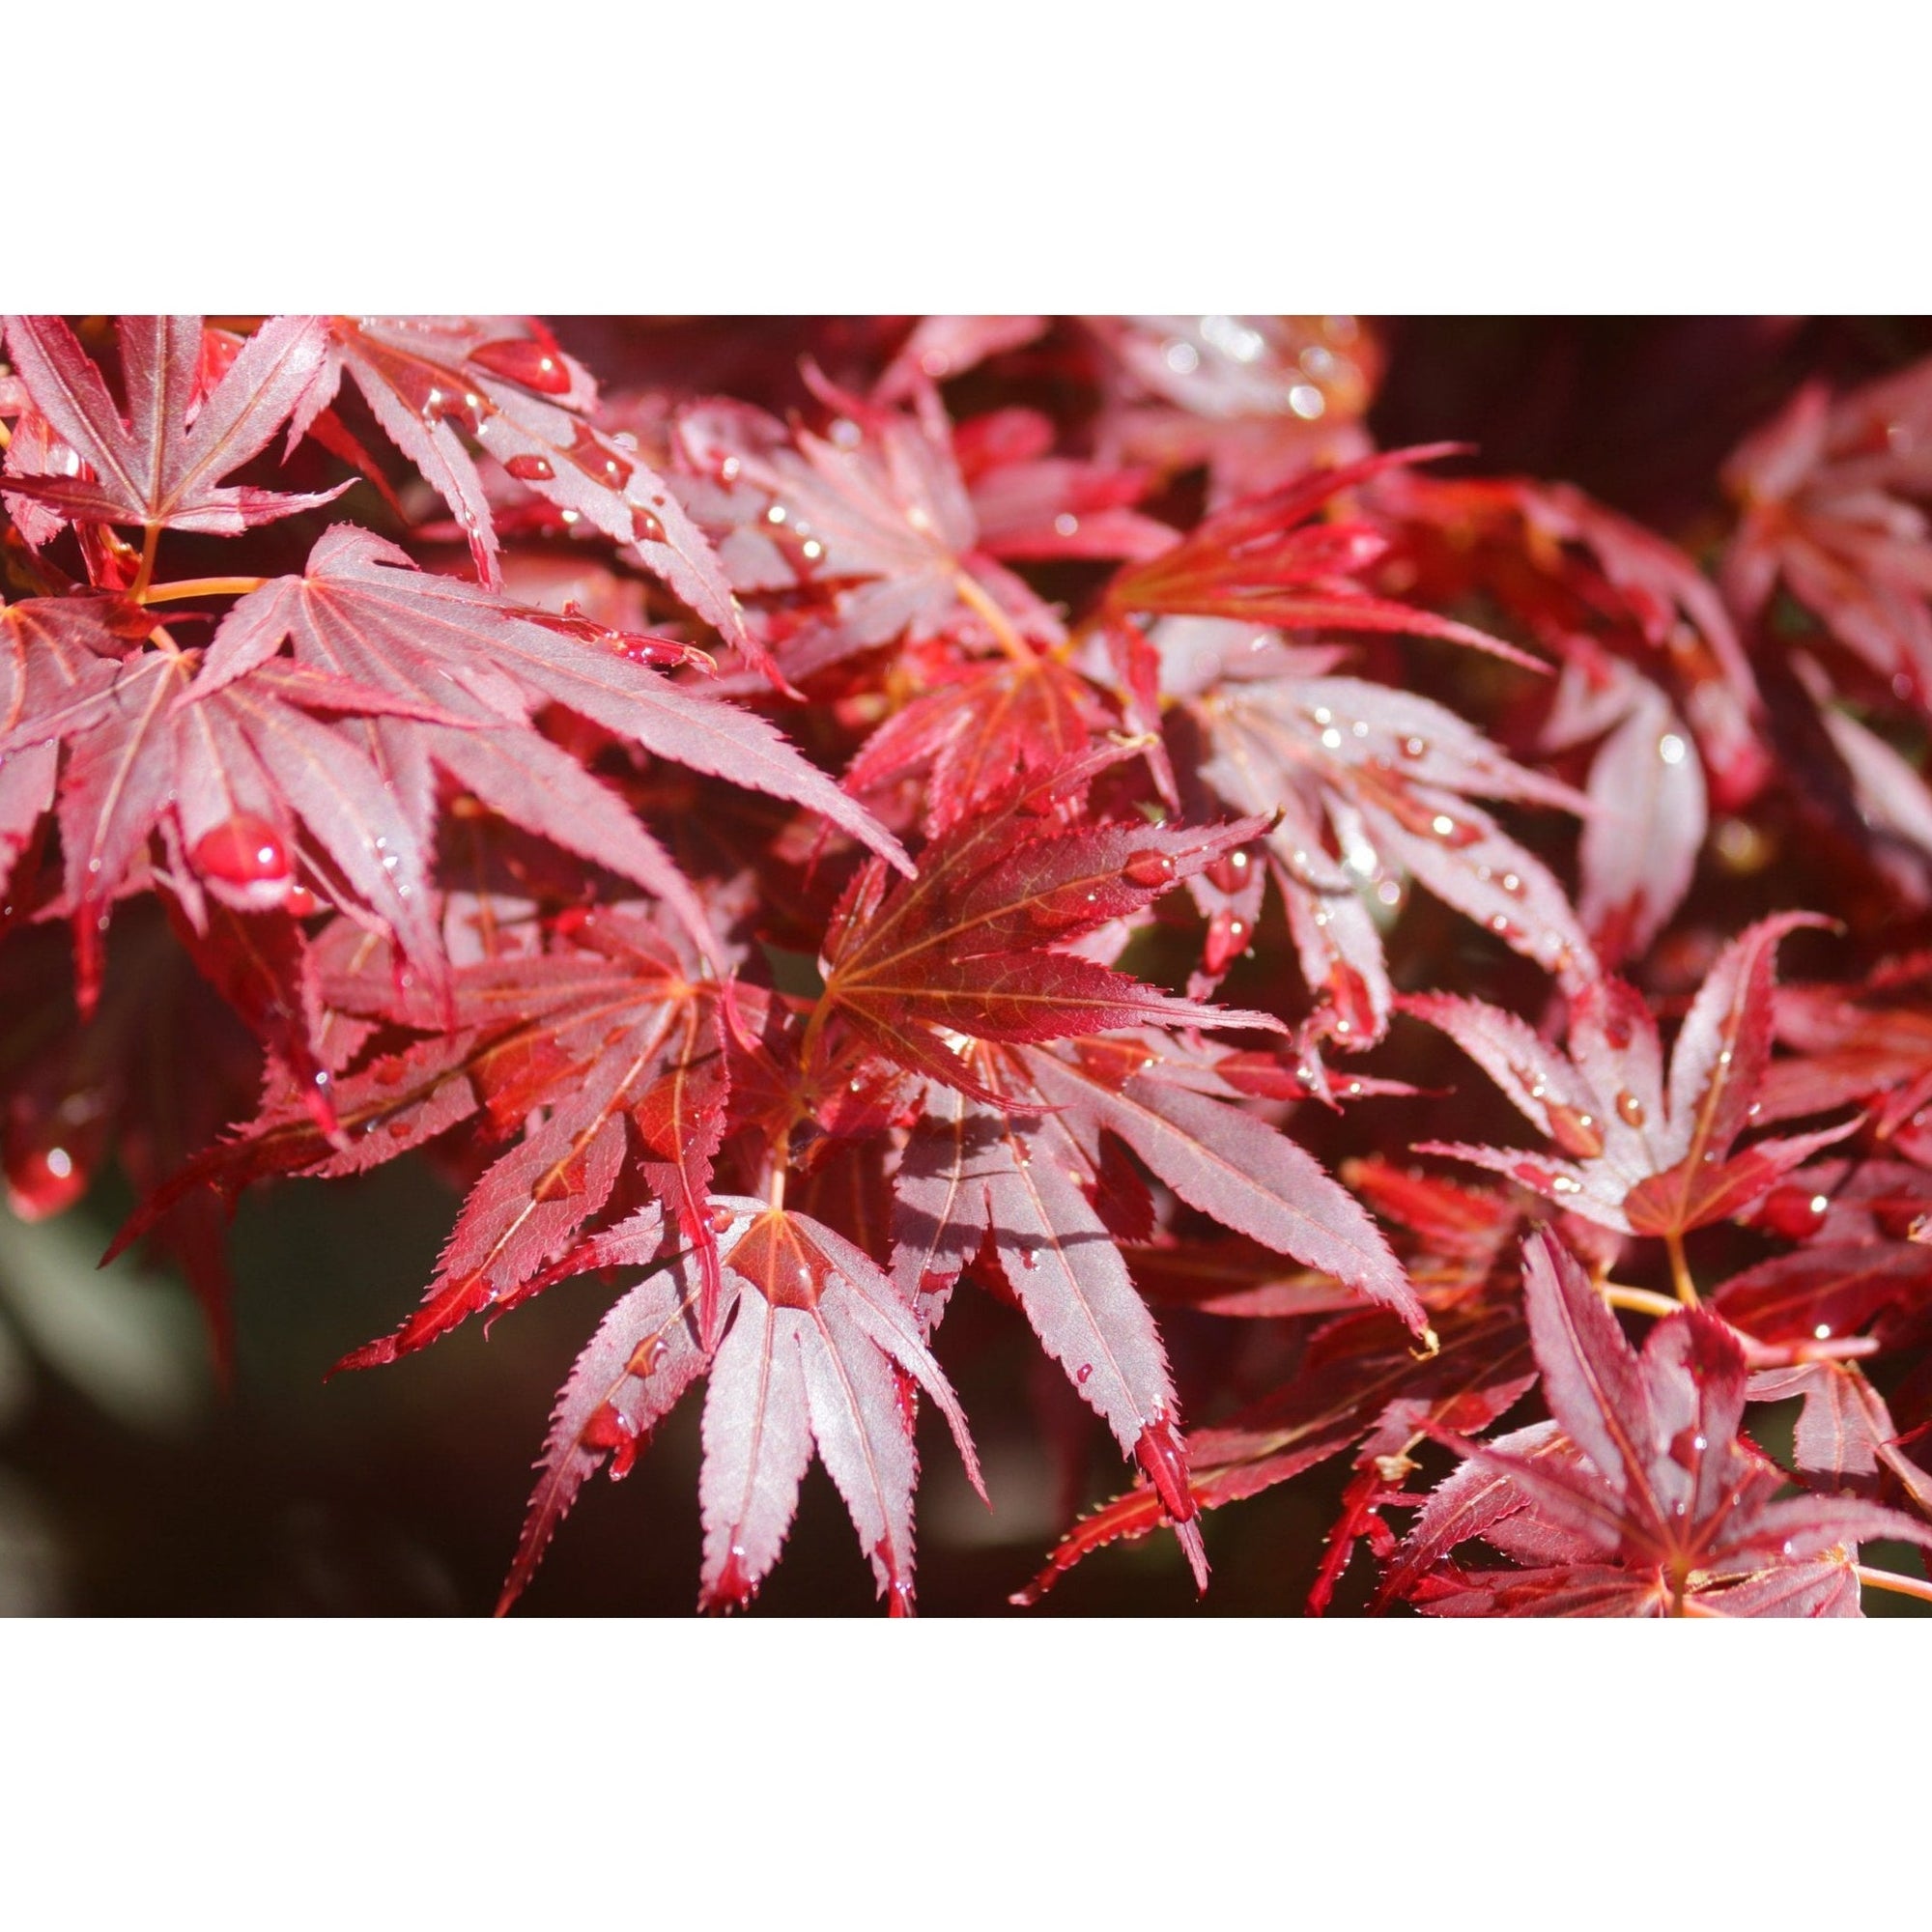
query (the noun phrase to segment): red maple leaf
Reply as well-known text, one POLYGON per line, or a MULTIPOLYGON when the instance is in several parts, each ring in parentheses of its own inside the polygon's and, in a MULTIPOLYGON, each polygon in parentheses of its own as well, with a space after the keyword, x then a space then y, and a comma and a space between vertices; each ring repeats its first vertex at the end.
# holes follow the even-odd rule
POLYGON ((1861 1540, 1900 1537, 1932 1548, 1932 1526, 1856 1497, 1814 1493, 1780 1500, 1785 1474, 1738 1435, 1747 1390, 1745 1355, 1728 1328, 1703 1310, 1681 1311, 1655 1325, 1640 1351, 1633 1350, 1587 1276, 1554 1236, 1543 1230, 1525 1241, 1525 1304, 1550 1421, 1485 1445, 1437 1432, 1466 1462, 1430 1496, 1383 1577, 1378 1601, 1408 1597, 1433 1614, 1735 1615, 1857 1614, 1856 1549, 1861 1540), (1482 1538, 1515 1560, 1515 1570, 1460 1570, 1444 1560, 1470 1538, 1482 1538))
POLYGON ((1900 679, 1922 708, 1932 688, 1932 538, 1919 501, 1929 495, 1921 447, 1932 431, 1932 362, 1921 362, 1833 399, 1823 383, 1806 384, 1774 420, 1754 432, 1730 457, 1722 480, 1744 512, 1723 560, 1723 586, 1731 604, 1747 621, 1760 617, 1779 584, 1884 680, 1900 679))
POLYGON ((1813 915, 1786 914, 1761 922, 1735 940, 1711 969, 1684 1023, 1671 1055, 1667 1092, 1657 1024, 1641 996, 1620 980, 1603 980, 1584 985, 1572 1000, 1568 1054, 1560 1052, 1516 1016, 1477 1001, 1442 994, 1406 995, 1398 1007, 1446 1032, 1485 1069, 1526 1119, 1556 1143, 1560 1155, 1430 1142, 1417 1151, 1449 1154, 1507 1175, 1570 1211, 1619 1233, 1660 1236, 1673 1241, 1696 1226, 1741 1215, 1811 1154, 1854 1130, 1856 1121, 1799 1136, 1764 1138, 1736 1151, 1738 1138, 1751 1122, 1772 1050, 1773 958, 1779 939, 1797 927, 1821 923, 1813 915))
POLYGON ((68 887, 63 907, 74 922, 82 1010, 93 1005, 109 908, 115 898, 147 880, 150 835, 161 834, 171 890, 197 929, 205 929, 204 891, 243 912, 282 907, 304 876, 393 935, 412 957, 431 968, 441 952, 428 903, 425 834, 337 721, 349 716, 405 718, 429 729, 459 724, 428 695, 382 688, 308 666, 266 662, 220 688, 204 691, 193 682, 201 654, 180 649, 139 611, 106 598, 24 601, 0 612, 14 645, 17 683, 11 728, 0 734, 0 756, 26 751, 20 794, 36 817, 49 801, 52 753, 63 747, 56 793, 68 887), (129 639, 152 633, 158 647, 125 652, 129 639))
POLYGON ((1132 823, 1069 827, 1058 815, 1093 778, 1134 749, 1104 745, 1006 786, 1002 794, 927 844, 914 878, 893 886, 883 866, 868 865, 839 904, 825 944, 825 1008, 909 1071, 932 1075, 980 1098, 997 1098, 968 1072, 952 1039, 1040 1041, 1143 1023, 1279 1027, 1265 1015, 1224 1012, 1154 991, 1070 948, 1099 928, 1140 911, 1181 880, 1250 838, 1259 828, 1254 820, 1206 832, 1132 823))
MULTIPOLYGON (((1410 1468, 1406 1456, 1434 1428, 1481 1429, 1519 1400, 1535 1380, 1520 1317, 1507 1308, 1493 1307, 1438 1317, 1431 1348, 1417 1349, 1378 1316, 1358 1313, 1340 1318, 1315 1334, 1294 1378, 1219 1425, 1189 1432, 1189 1495, 1204 1512, 1252 1497, 1352 1449, 1367 1504, 1378 1509, 1397 1497, 1410 1468)), ((1117 1541, 1144 1536, 1162 1521, 1169 1506, 1156 1489, 1143 1482, 1084 1518, 1067 1532, 1038 1574, 1013 1600, 1035 1603, 1078 1562, 1117 1541)), ((1365 1508, 1337 1542, 1336 1575, 1354 1538, 1368 1533, 1365 1508)), ((1335 1577, 1325 1571, 1317 1582, 1319 1614, 1335 1577)))
POLYGON ((203 384, 203 326, 199 317, 128 317, 117 325, 128 414, 117 406, 97 367, 60 318, 15 316, 7 323, 6 342, 34 406, 65 445, 71 468, 64 478, 9 473, 9 492, 46 505, 68 519, 229 535, 327 503, 342 490, 298 496, 220 484, 220 480, 259 454, 290 416, 311 408, 323 375, 327 338, 316 317, 280 317, 263 327, 214 384, 203 384))
POLYGON ((703 1286, 689 1247, 660 1252, 660 1215, 652 1207, 583 1248, 574 1260, 583 1267, 651 1263, 653 1271, 611 1309, 561 1393, 522 1541, 498 1607, 505 1610, 527 1582, 550 1537, 587 1475, 614 1451, 613 1475, 623 1474, 644 1439, 700 1372, 708 1377, 700 1496, 706 1530, 700 1606, 732 1609, 748 1602, 779 1555, 814 1446, 836 1483, 894 1615, 913 1609, 912 1493, 918 1472, 907 1386, 923 1386, 946 1417, 973 1485, 984 1495, 964 1417, 904 1298, 865 1252, 823 1222, 754 1200, 718 1195, 709 1205, 724 1264, 724 1336, 714 1349, 699 1341, 694 1310, 703 1286))
POLYGON ((328 322, 327 373, 297 422, 299 429, 332 398, 345 371, 354 379, 383 429, 456 515, 482 582, 496 588, 500 581, 496 517, 465 435, 517 481, 552 503, 571 522, 582 520, 627 551, 733 644, 769 672, 769 662, 749 635, 717 556, 665 482, 643 461, 633 439, 599 431, 590 420, 598 401, 595 383, 540 325, 506 318, 334 317, 328 322))
MULTIPOLYGON (((1378 918, 1398 902, 1409 877, 1571 984, 1596 970, 1589 942, 1555 876, 1473 800, 1497 797, 1587 811, 1587 802, 1564 784, 1519 765, 1446 707, 1408 692, 1330 672, 1333 652, 1294 652, 1244 627, 1170 622, 1153 633, 1164 687, 1189 736, 1170 728, 1177 762, 1193 768, 1212 794, 1236 810, 1280 813, 1266 838, 1266 870, 1282 895, 1305 980, 1330 996, 1325 1030, 1351 1048, 1371 1044, 1385 1029, 1392 994, 1378 918)), ((1208 971, 1217 973, 1252 933, 1263 872, 1213 876, 1234 892, 1220 928, 1240 944, 1210 945, 1208 971)))
POLYGON ((906 863, 895 839, 758 716, 669 681, 602 627, 512 607, 479 586, 418 571, 405 554, 352 526, 338 526, 317 542, 304 576, 275 579, 239 600, 218 630, 194 691, 198 701, 290 646, 296 663, 452 716, 447 724, 370 727, 369 753, 396 797, 410 802, 423 837, 432 797, 431 762, 508 819, 643 885, 671 905, 701 951, 716 947, 704 911, 655 839, 571 756, 531 726, 539 706, 554 702, 656 755, 801 803, 899 864, 906 863))

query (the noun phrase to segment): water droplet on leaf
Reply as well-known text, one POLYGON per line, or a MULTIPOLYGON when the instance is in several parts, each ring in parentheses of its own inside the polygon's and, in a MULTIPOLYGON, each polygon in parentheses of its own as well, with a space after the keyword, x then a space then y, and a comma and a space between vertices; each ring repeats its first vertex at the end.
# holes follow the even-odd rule
POLYGON ((1244 850, 1225 854, 1216 860, 1207 868, 1207 877, 1218 890, 1231 895, 1240 890, 1250 875, 1252 864, 1251 855, 1244 850))
POLYGON ((1553 1100, 1547 1105, 1551 1136, 1566 1153, 1577 1158, 1594 1158, 1603 1152, 1605 1145, 1604 1136, 1594 1116, 1553 1100))
POLYGON ((194 868, 206 878, 233 888, 252 908, 267 909, 283 904, 293 883, 289 855, 275 827, 250 814, 240 814, 206 833, 196 843, 190 855, 194 868))
POLYGON ((537 393, 547 395, 565 395, 571 387, 571 377, 562 360, 538 342, 527 338, 505 338, 482 344, 470 352, 469 359, 479 366, 537 393))
POLYGON ((1135 1447, 1136 1458, 1154 1489, 1168 1517, 1175 1521, 1190 1521, 1197 1513, 1197 1506, 1189 1487, 1186 1455, 1170 1420, 1157 1418, 1144 1426, 1135 1447))

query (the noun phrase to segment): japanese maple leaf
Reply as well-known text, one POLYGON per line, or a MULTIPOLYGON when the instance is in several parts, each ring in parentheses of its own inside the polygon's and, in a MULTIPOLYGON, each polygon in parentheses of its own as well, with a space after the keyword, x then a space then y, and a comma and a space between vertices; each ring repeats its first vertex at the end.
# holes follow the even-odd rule
MULTIPOLYGON (((1368 1045, 1384 1032, 1393 995, 1375 910, 1398 903, 1407 876, 1571 984, 1595 972, 1595 955, 1566 895, 1548 869, 1471 800, 1496 797, 1587 812, 1588 803, 1569 787, 1516 764, 1467 723, 1430 699, 1364 680, 1329 674, 1330 652, 1295 652, 1232 624, 1179 624, 1155 631, 1164 690, 1179 701, 1169 728, 1177 764, 1191 765, 1213 795, 1237 811, 1279 813, 1266 841, 1267 869, 1283 895, 1304 978, 1330 997, 1327 1030, 1350 1046, 1368 1045)), ((1236 905, 1243 942, 1252 930, 1252 914, 1236 905)))
POLYGON ((989 1240, 1007 1284, 1045 1348, 1152 1484, 1149 1507, 1176 1525, 1201 1583, 1206 1574, 1174 1391, 1156 1326, 1134 1286, 1117 1237, 1099 1211, 1107 1190, 1106 1138, 1118 1138, 1187 1205, 1270 1249, 1318 1268, 1354 1294, 1384 1303, 1419 1331, 1424 1314, 1381 1236, 1358 1205, 1288 1137, 1243 1110, 1207 1053, 1149 1032, 1132 1037, 1080 1039, 1064 1048, 1017 1045, 975 1051, 980 1085, 1006 1096, 998 1108, 933 1081, 895 1177, 894 1276, 936 1322, 961 1271, 989 1240))
POLYGON ((1913 1236, 1932 1213, 1932 1176, 1921 1167, 1885 1159, 1827 1160, 1799 1170, 1765 1197, 1751 1217, 1752 1226, 1800 1245, 1729 1276, 1713 1293, 1710 1303, 1734 1326, 1768 1346, 1824 1344, 1853 1336, 1894 1310, 1907 1321, 1932 1304, 1932 1247, 1913 1236))
POLYGON ((838 391, 809 371, 821 397, 838 412, 829 437, 785 426, 747 405, 719 400, 695 406, 679 414, 675 436, 685 470, 678 484, 697 519, 714 534, 735 588, 748 595, 815 587, 830 600, 829 608, 782 654, 787 673, 797 678, 895 639, 956 636, 1024 651, 1026 638, 1047 645, 1060 641, 1061 628, 1049 610, 980 549, 973 506, 952 450, 950 422, 929 384, 919 386, 914 412, 883 409, 838 391))
POLYGON ((1151 464, 1169 476, 1207 465, 1214 506, 1273 489, 1319 467, 1361 457, 1371 445, 1361 419, 1378 373, 1379 356, 1369 333, 1351 317, 1213 316, 1086 317, 1083 327, 1108 350, 1107 403, 1096 433, 1104 453, 1151 464))
POLYGON ((1554 751, 1603 735, 1590 768, 1585 794, 1589 803, 1578 852, 1581 882, 1577 910, 1606 968, 1642 954, 1682 904, 1690 889, 1708 823, 1706 785, 1693 740, 1662 690, 1622 661, 1573 645, 1542 740, 1554 751))
MULTIPOLYGON (((1901 899, 1919 909, 1932 902, 1932 792, 1915 763, 1835 701, 1832 682, 1810 660, 1794 653, 1790 665, 1818 706, 1818 723, 1850 780, 1851 801, 1860 822, 1859 831, 1873 862, 1901 899)), ((1827 785, 1835 785, 1836 774, 1821 774, 1827 785)))
POLYGON ((48 752, 63 746, 57 799, 67 881, 65 908, 74 921, 82 1009, 92 1005, 109 905, 142 876, 151 835, 159 832, 170 855, 172 889, 197 928, 204 927, 203 891, 244 912, 283 906, 302 873, 394 935, 411 957, 433 967, 441 952, 428 900, 426 838, 372 762, 336 722, 345 717, 402 717, 435 729, 456 724, 431 695, 386 690, 308 666, 266 662, 189 704, 199 654, 167 646, 123 653, 131 633, 146 634, 153 621, 112 599, 30 600, 1 612, 17 652, 14 722, 0 737, 0 757, 26 752, 25 771, 43 794, 48 752))
POLYGON ((1116 823, 1069 826, 1056 818, 1057 808, 1095 774, 1123 755, 1123 748, 1104 746, 1009 785, 1001 795, 926 845, 916 876, 895 887, 881 865, 868 865, 840 902, 826 941, 824 1007, 897 1064, 991 1098, 964 1067, 952 1039, 1037 1041, 1144 1023, 1279 1028, 1266 1016, 1230 1013, 1162 994, 1066 948, 1105 924, 1140 911, 1184 877, 1255 836, 1255 820, 1208 831, 1116 823))
POLYGON ((843 783, 856 798, 875 798, 891 787, 918 781, 924 830, 935 835, 993 799, 1019 774, 1047 771, 1078 753, 1118 720, 1087 679, 1054 655, 966 662, 951 669, 872 733, 847 769, 843 783))
POLYGON ((1750 1402, 1776 1402, 1801 1396, 1803 1404, 1793 1434, 1793 1462, 1796 1472, 1812 1487, 1834 1491, 1848 1490, 1877 1499, 1884 1477, 1926 1517, 1932 1517, 1932 1474, 1906 1455, 1899 1442, 1899 1432, 1885 1402, 1856 1362, 1814 1361, 1786 1368, 1761 1371, 1750 1378, 1746 1393, 1750 1402))
POLYGON ((1395 633, 1447 639, 1541 669, 1541 664, 1482 631, 1372 593, 1358 580, 1388 552, 1389 540, 1371 524, 1315 520, 1339 495, 1386 471, 1454 450, 1453 444, 1389 452, 1304 477, 1283 488, 1215 512, 1177 544, 1117 574, 1106 589, 1106 610, 1122 622, 1143 613, 1215 616, 1276 629, 1395 633))
POLYGON ((749 1601, 780 1553, 814 1447, 838 1486, 882 1593, 895 1616, 913 1609, 912 1493, 918 1470, 907 1387, 923 1386, 945 1416, 975 1490, 985 1496, 965 1420, 944 1374, 925 1347, 910 1304, 862 1248, 810 1215, 741 1197, 716 1196, 708 1205, 724 1261, 726 1330, 714 1350, 702 1346, 692 1310, 703 1288, 689 1249, 663 1249, 658 1212, 651 1208, 584 1246, 573 1260, 584 1268, 648 1263, 652 1271, 613 1307, 572 1372, 558 1402, 526 1522, 498 1611, 520 1595, 582 1482, 609 1456, 621 1476, 650 1433, 700 1373, 707 1377, 700 1497, 705 1528, 701 1607, 733 1608, 749 1601))
POLYGON ((1039 561, 1064 557, 1146 558, 1161 554, 1178 540, 1175 529, 1133 509, 1153 480, 1149 470, 1053 454, 1056 433, 1051 419, 1032 410, 1005 409, 958 423, 952 433, 954 454, 969 496, 980 549, 1002 559, 1039 561))
MULTIPOLYGON (((1483 1428, 1518 1401, 1536 1379, 1521 1321, 1513 1310, 1492 1307, 1439 1317, 1433 1350, 1417 1350, 1378 1316, 1353 1313, 1328 1324, 1316 1335, 1294 1379, 1218 1426, 1189 1432, 1190 1497, 1197 1508, 1208 1511, 1257 1494, 1353 1448, 1357 1466, 1376 1475, 1379 1492, 1402 1485, 1407 1454, 1434 1426, 1467 1431, 1483 1428)), ((1031 1605, 1086 1556, 1117 1541, 1144 1535, 1165 1519, 1165 1505, 1157 1490, 1143 1482, 1086 1517, 1065 1536, 1040 1573, 1013 1601, 1031 1605)))
POLYGON ((1640 994, 1620 980, 1588 982, 1573 996, 1567 1056, 1513 1015, 1475 1000, 1441 994, 1406 995, 1398 1008, 1446 1032, 1486 1070, 1522 1114, 1561 1151, 1558 1155, 1430 1142, 1417 1151, 1449 1154, 1509 1176, 1572 1212, 1620 1233, 1676 1237, 1706 1223, 1741 1215, 1812 1153, 1856 1129, 1855 1121, 1811 1133, 1762 1139, 1737 1151, 1738 1137, 1750 1122, 1771 1056, 1774 954, 1778 941, 1794 928, 1823 923, 1812 914, 1785 914, 1758 923, 1730 945, 1712 968, 1690 1010, 1671 1054, 1667 1092, 1657 1025, 1640 994))
POLYGON ((466 534, 479 579, 492 589, 500 584, 499 544, 489 497, 461 430, 523 485, 626 549, 729 642, 769 668, 749 635, 717 556, 667 485, 639 457, 634 440, 603 433, 585 419, 596 411, 597 385, 539 325, 505 318, 335 317, 327 325, 325 373, 298 421, 298 429, 331 400, 345 371, 363 394, 383 430, 449 506, 466 534))
POLYGON ((661 757, 803 804, 899 865, 909 865, 893 837, 756 713, 693 693, 635 660, 624 639, 605 638, 595 627, 509 606, 479 586, 417 571, 405 554, 352 526, 338 526, 317 541, 305 576, 275 579, 239 600, 218 630, 194 691, 197 703, 290 646, 297 666, 328 672, 454 718, 449 724, 371 725, 368 753, 424 837, 433 801, 432 763, 503 816, 642 885, 671 906, 702 951, 716 950, 705 911, 656 840, 579 763, 530 725, 539 705, 553 701, 661 757))
POLYGON ((1032 342, 1047 331, 1047 319, 1036 316, 972 316, 929 315, 919 318, 874 388, 873 394, 882 402, 899 402, 923 385, 939 383, 964 374, 989 357, 1032 342))
POLYGON ((1828 1111, 1852 1102, 1871 1107, 1876 1133, 1908 1157, 1925 1164, 1932 1159, 1932 1139, 1926 1110, 1932 1099, 1932 1004, 1925 988, 1932 958, 1916 954, 1884 967, 1858 985, 1816 983, 1780 987, 1776 995, 1775 1021, 1777 1039, 1797 1051, 1770 1067, 1764 1087, 1764 1118, 1778 1121, 1828 1111))
POLYGON ((1694 736, 1702 763, 1720 804, 1733 810, 1761 791, 1774 770, 1764 739, 1764 704, 1719 588, 1675 544, 1572 487, 1518 478, 1446 481, 1397 468, 1374 479, 1373 507, 1390 519, 1403 561, 1418 575, 1414 595, 1448 606, 1475 594, 1501 606, 1544 646, 1569 657, 1584 639, 1586 664, 1607 648, 1626 658, 1646 676, 1660 681, 1694 736))
POLYGON ((262 327, 205 394, 202 385, 203 327, 199 317, 126 317, 117 323, 127 414, 117 406, 99 369, 60 318, 15 316, 7 320, 6 344, 35 407, 66 445, 74 467, 65 478, 9 474, 8 491, 49 506, 68 519, 229 535, 327 503, 341 491, 291 496, 219 481, 260 453, 290 415, 310 407, 323 376, 327 338, 316 317, 281 317, 262 327))
POLYGON ((1728 461, 1722 479, 1744 513, 1721 566, 1725 596, 1746 621, 1760 617, 1779 584, 1884 679, 1901 678, 1922 706, 1932 687, 1932 531, 1918 501, 1932 495, 1922 451, 1932 431, 1932 362, 1922 362, 1833 400, 1822 383, 1804 385, 1778 415, 1746 440, 1728 461))
POLYGON ((1796 1395, 1804 1403, 1790 1437, 1793 1467, 1805 1483, 1821 1490, 1849 1490, 1877 1501, 1884 1485, 1912 1503, 1923 1517, 1932 1517, 1932 1474, 1904 1452, 1889 1408, 1856 1362, 1802 1362, 1793 1368, 1769 1368, 1751 1377, 1745 1393, 1752 1403, 1781 1403, 1796 1395))
POLYGON ((351 1353, 339 1367, 373 1367, 426 1346, 475 1313, 503 1310, 556 1278, 546 1271, 597 1217, 643 1189, 708 1266, 713 1299, 701 1312, 706 1339, 716 1339, 716 1253, 707 1223, 711 1164, 724 1131, 728 1081, 718 1014, 719 988, 637 909, 611 908, 576 922, 549 952, 476 962, 454 975, 453 1027, 440 1032, 436 1002, 379 967, 330 975, 326 989, 333 1005, 424 1029, 428 1038, 374 1057, 332 1083, 339 1144, 323 1144, 286 1098, 271 1094, 268 1107, 172 1191, 200 1179, 230 1190, 272 1172, 338 1176, 387 1161, 476 1115, 489 1140, 516 1142, 488 1165, 466 1200, 420 1308, 394 1333, 351 1353))
POLYGON ((1856 1497, 1814 1493, 1779 1500, 1785 1474, 1738 1436, 1747 1388, 1744 1353, 1727 1327, 1703 1310, 1684 1310, 1656 1324, 1638 1352, 1560 1240, 1542 1230, 1524 1243, 1525 1310, 1550 1422, 1483 1445, 1440 1432, 1466 1463, 1430 1496, 1381 1581, 1378 1602, 1407 1596, 1434 1614, 1684 1615, 1857 1614, 1856 1549, 1860 1541, 1898 1536, 1932 1548, 1932 1526, 1856 1497), (1513 1558, 1518 1569, 1463 1571, 1443 1565, 1454 1548, 1478 1536, 1513 1558))

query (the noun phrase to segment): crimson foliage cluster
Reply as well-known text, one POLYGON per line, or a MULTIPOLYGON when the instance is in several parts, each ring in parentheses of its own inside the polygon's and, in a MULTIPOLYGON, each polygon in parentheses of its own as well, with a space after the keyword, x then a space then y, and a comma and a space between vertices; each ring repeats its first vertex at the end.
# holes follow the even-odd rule
POLYGON ((1301 1593, 1443 1614, 1859 1615, 1865 1589, 1928 1596, 1910 1546, 1931 1547, 1932 1243, 1932 796, 1920 773, 1932 696, 1932 364, 1794 382, 1656 528, 1563 481, 1490 475, 1463 446, 1375 447, 1385 337, 1350 320, 1215 317, 567 328, 611 381, 521 318, 9 319, 0 369, 0 862, 7 1188, 17 1215, 59 1213, 111 1156, 145 1197, 127 1228, 186 1271, 226 1351, 225 1213, 242 1189, 288 1176, 347 1177, 419 1151, 464 1196, 422 1304, 339 1366, 382 1365, 578 1274, 608 1279, 610 1306, 558 1397, 502 1603, 522 1592, 587 1477, 625 1474, 670 1409, 702 1381, 702 1605, 745 1605, 779 1560, 811 1459, 824 1463, 889 1607, 912 1609, 919 1442, 980 1474, 941 1322, 962 1288, 1014 1308, 1121 1457, 1115 1496, 1068 1526, 1020 1601, 1115 1540, 1170 1530, 1206 1589, 1215 1511, 1328 1464, 1333 1522, 1296 1560, 1301 1593), (1190 1351, 1177 1386, 1161 1324, 1252 1339, 1190 1351))

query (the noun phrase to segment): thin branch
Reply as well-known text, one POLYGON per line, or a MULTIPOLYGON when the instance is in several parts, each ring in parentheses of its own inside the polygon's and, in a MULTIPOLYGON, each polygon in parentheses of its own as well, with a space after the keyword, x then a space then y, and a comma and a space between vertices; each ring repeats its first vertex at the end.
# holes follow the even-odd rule
POLYGON ((1932 1604, 1932 1582, 1860 1564, 1854 1566, 1855 1574, 1861 1584, 1932 1604))

